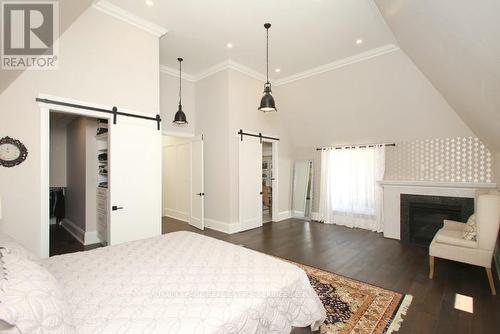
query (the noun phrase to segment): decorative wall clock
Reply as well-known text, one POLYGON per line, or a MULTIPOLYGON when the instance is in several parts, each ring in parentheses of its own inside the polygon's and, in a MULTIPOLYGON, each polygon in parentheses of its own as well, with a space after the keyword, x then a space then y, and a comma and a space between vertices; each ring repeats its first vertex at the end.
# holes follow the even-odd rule
POLYGON ((13 167, 22 163, 26 158, 28 154, 28 151, 24 144, 18 140, 17 140, 7 136, 0 139, 0 166, 7 167, 13 167))

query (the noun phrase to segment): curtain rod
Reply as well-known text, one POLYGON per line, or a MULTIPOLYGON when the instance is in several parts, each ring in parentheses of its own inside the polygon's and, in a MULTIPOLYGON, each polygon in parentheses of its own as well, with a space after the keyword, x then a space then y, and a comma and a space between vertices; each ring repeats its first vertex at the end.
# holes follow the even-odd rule
POLYGON ((390 147, 394 147, 397 145, 394 143, 383 143, 381 144, 372 144, 352 145, 332 146, 325 147, 321 147, 316 149, 318 151, 334 149, 345 149, 362 148, 381 147, 381 146, 390 147))
POLYGON ((106 113, 113 114, 113 124, 116 124, 117 119, 117 115, 137 118, 156 121, 157 123, 157 129, 160 130, 161 116, 158 114, 154 117, 145 116, 132 114, 123 112, 119 112, 115 105, 111 110, 83 105, 77 104, 58 101, 48 99, 40 98, 36 98, 36 101, 39 102, 57 105, 76 108, 81 109, 101 112, 106 113))
POLYGON ((242 136, 241 137, 241 141, 243 141, 243 135, 248 136, 260 138, 261 143, 262 143, 262 139, 266 139, 275 140, 279 141, 280 139, 278 138, 265 136, 261 134, 263 133, 256 134, 246 133, 241 129, 238 131, 238 135, 242 136))

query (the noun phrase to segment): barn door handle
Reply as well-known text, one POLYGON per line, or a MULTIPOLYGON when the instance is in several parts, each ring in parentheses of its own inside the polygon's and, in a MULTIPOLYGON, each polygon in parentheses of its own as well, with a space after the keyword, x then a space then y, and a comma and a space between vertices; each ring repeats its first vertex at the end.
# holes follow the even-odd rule
POLYGON ((123 209, 123 207, 116 206, 112 206, 112 210, 115 211, 123 209))

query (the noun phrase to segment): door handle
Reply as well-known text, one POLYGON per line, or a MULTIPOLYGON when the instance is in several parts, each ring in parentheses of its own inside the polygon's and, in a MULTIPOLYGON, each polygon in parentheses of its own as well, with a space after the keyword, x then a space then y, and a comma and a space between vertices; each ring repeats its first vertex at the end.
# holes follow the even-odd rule
POLYGON ((116 206, 112 206, 112 210, 115 211, 123 209, 123 207, 116 206))
POLYGON ((202 193, 199 193, 196 195, 200 196, 204 196, 206 194, 202 193))
POLYGON ((263 195, 263 192, 261 190, 260 195, 263 195))

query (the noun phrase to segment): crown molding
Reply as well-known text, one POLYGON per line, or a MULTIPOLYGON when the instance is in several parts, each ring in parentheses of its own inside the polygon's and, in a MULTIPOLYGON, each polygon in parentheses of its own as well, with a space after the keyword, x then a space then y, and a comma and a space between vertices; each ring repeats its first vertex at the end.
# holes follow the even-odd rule
POLYGON ((244 65, 233 60, 229 59, 215 65, 200 73, 196 77, 196 81, 200 80, 217 73, 221 71, 229 69, 237 71, 255 79, 261 81, 266 82, 265 75, 259 72, 249 68, 244 65))
POLYGON ((91 6, 96 9, 113 17, 135 26, 156 36, 160 37, 168 32, 166 28, 146 20, 140 17, 113 4, 106 0, 100 0, 91 6))
MULTIPOLYGON (((192 75, 184 72, 182 72, 182 77, 188 81, 196 82, 203 79, 225 70, 230 69, 237 71, 255 79, 260 81, 265 82, 266 80, 264 75, 243 65, 242 64, 232 60, 226 60, 224 61, 212 66, 196 75, 192 75)), ((160 72, 166 74, 179 78, 179 71, 171 67, 164 65, 160 65, 160 72)))
POLYGON ((239 63, 229 59, 228 63, 227 68, 230 69, 237 71, 253 78, 260 81, 265 82, 266 82, 266 76, 263 74, 259 72, 249 68, 239 63))
POLYGON ((274 81, 274 85, 278 86, 286 84, 313 76, 317 75, 360 62, 389 53, 400 50, 400 48, 393 44, 388 44, 381 47, 373 49, 330 63, 317 67, 301 72, 297 73, 281 79, 274 81))
MULTIPOLYGON (((174 77, 179 78, 179 70, 165 65, 160 65, 160 72, 174 77)), ((196 77, 187 73, 183 72, 182 73, 182 79, 188 81, 193 82, 197 81, 196 77)))
POLYGON ((215 74, 224 70, 228 69, 229 59, 214 65, 194 76, 196 81, 198 81, 215 74))
MULTIPOLYGON (((381 47, 369 50, 365 52, 314 68, 288 76, 278 80, 271 80, 274 86, 279 86, 320 74, 331 71, 353 64, 360 62, 389 53, 400 50, 400 48, 393 44, 388 44, 381 47)), ((266 81, 266 76, 259 72, 249 68, 235 61, 229 59, 212 66, 196 75, 191 75, 183 72, 182 75, 184 79, 194 82, 201 80, 224 70, 231 69, 237 71, 255 79, 264 82, 266 81)), ((179 71, 165 65, 161 65, 160 70, 161 72, 172 76, 179 77, 179 71)))

